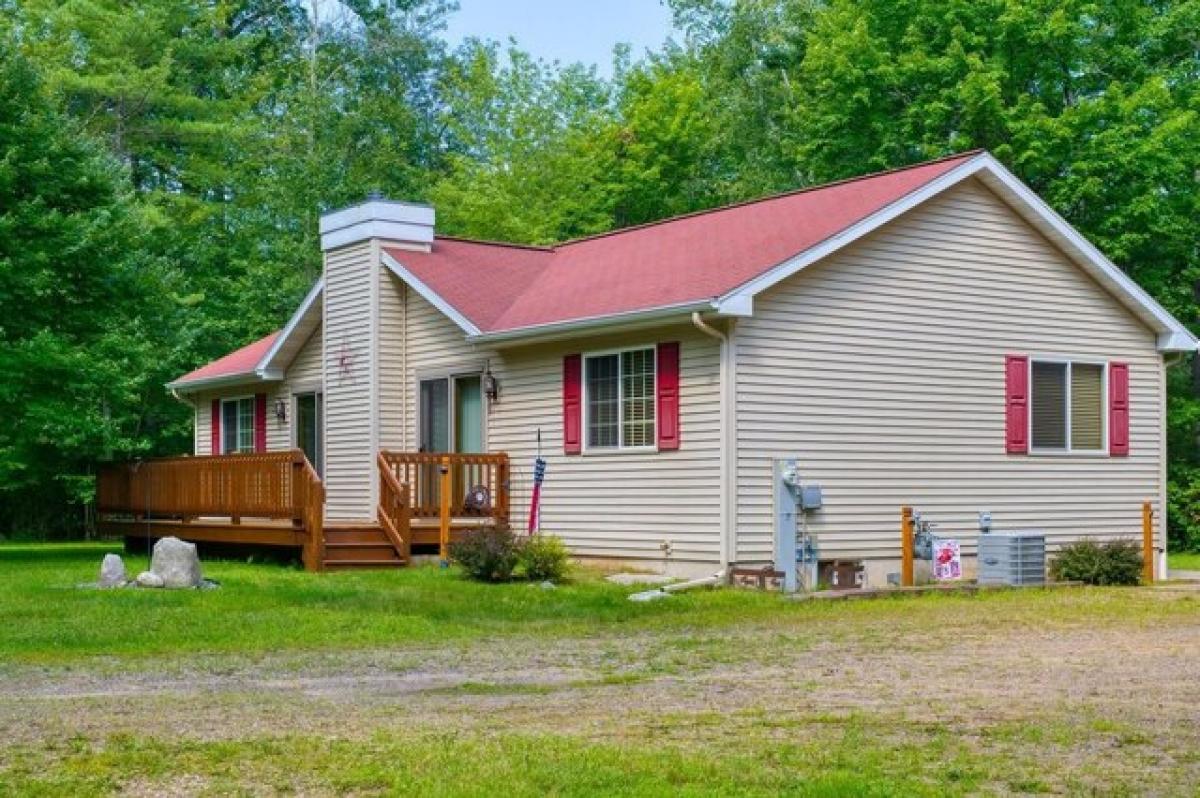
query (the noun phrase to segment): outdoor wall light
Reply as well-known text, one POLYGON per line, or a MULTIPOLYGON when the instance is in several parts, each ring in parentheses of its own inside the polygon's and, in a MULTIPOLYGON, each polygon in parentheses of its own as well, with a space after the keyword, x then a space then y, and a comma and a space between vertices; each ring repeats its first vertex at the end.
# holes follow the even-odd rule
POLYGON ((286 423, 287 419, 287 401, 284 399, 277 399, 274 406, 275 414, 277 421, 281 424, 286 423))
POLYGON ((483 375, 483 389, 490 403, 498 403, 499 385, 498 381, 491 371, 490 362, 485 364, 485 371, 483 375))

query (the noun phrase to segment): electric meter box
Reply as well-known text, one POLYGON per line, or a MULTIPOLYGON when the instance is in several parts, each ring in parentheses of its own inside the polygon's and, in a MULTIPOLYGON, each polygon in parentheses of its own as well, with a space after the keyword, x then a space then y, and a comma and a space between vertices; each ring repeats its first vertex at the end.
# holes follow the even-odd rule
POLYGON ((813 510, 821 508, 823 499, 822 490, 820 484, 801 485, 799 495, 799 502, 802 510, 813 510))

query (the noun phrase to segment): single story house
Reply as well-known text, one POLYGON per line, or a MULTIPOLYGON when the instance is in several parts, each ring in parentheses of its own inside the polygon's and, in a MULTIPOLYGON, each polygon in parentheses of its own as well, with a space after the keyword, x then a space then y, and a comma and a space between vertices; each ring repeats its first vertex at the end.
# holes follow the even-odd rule
POLYGON ((821 485, 824 503, 804 519, 823 559, 862 560, 873 585, 898 568, 900 507, 913 506, 974 555, 978 512, 991 511, 998 529, 1041 528, 1050 547, 1085 538, 1140 536, 1143 501, 1152 502, 1157 543, 1165 552, 1166 366, 1197 347, 1197 338, 986 151, 975 152, 543 247, 461 239, 437 234, 433 207, 374 199, 321 218, 324 273, 283 329, 177 379, 168 387, 195 409, 195 455, 302 449, 324 483, 326 525, 374 525, 385 484, 377 474, 378 453, 507 453, 508 518, 517 530, 527 526, 536 456, 548 463, 541 498, 540 528, 561 536, 576 556, 685 573, 770 563, 773 556, 773 460, 794 456, 804 480, 821 485))

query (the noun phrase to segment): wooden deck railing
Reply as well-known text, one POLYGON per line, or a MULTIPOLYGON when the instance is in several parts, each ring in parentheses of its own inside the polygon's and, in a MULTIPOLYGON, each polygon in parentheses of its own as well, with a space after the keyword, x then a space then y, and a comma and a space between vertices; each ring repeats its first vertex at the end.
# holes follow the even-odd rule
POLYGON ((324 486, 301 451, 287 452, 168 458, 113 464, 101 468, 98 474, 96 508, 99 515, 121 514, 147 520, 177 520, 184 524, 200 518, 228 518, 232 525, 241 525, 244 519, 291 520, 293 528, 303 531, 305 540, 303 556, 306 567, 317 570, 323 559, 324 486))
POLYGON ((447 468, 445 476, 449 477, 449 514, 455 518, 491 519, 497 524, 508 525, 510 515, 510 468, 508 455, 503 453, 485 454, 423 453, 395 452, 384 450, 379 454, 380 468, 391 473, 398 483, 409 487, 411 502, 411 515, 415 518, 440 518, 442 514, 443 494, 442 488, 443 466, 447 468))
POLYGON ((382 452, 377 461, 380 476, 379 503, 377 510, 379 524, 387 535, 400 556, 406 561, 411 558, 411 516, 410 485, 399 482, 382 452))

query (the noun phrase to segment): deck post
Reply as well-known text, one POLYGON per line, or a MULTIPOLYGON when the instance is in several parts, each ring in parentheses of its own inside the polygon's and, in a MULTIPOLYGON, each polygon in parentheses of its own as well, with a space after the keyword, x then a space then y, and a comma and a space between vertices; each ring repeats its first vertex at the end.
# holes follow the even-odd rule
POLYGON ((902 552, 901 575, 901 586, 906 587, 914 586, 913 511, 910 506, 903 506, 901 510, 901 548, 902 552))
POLYGON ((1154 563, 1155 557, 1153 525, 1153 510, 1151 502, 1143 502, 1142 511, 1143 541, 1143 579, 1146 584, 1153 583, 1155 576, 1155 567, 1154 563))
POLYGON ((449 561, 448 547, 449 543, 451 516, 450 512, 451 496, 451 461, 449 456, 443 456, 440 463, 439 496, 440 523, 439 532, 439 555, 443 565, 447 565, 449 561))

